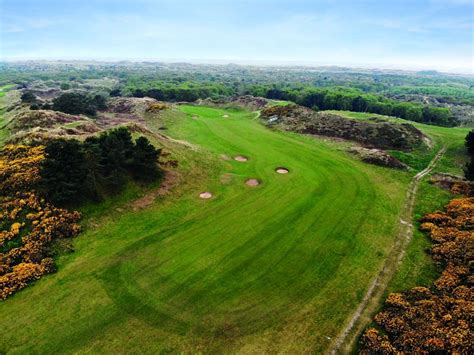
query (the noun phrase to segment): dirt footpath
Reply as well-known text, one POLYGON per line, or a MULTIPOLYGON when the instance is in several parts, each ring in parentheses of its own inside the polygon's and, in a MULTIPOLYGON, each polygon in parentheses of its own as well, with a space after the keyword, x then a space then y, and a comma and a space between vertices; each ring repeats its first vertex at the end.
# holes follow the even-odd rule
POLYGON ((354 343, 358 336, 368 324, 376 311, 380 301, 390 281, 401 263, 407 247, 413 235, 412 215, 419 183, 425 176, 431 172, 446 151, 446 147, 442 147, 426 168, 414 176, 408 188, 403 208, 400 215, 398 235, 382 267, 370 285, 364 297, 355 312, 349 320, 343 330, 334 341, 328 353, 333 354, 346 354, 350 353, 354 343))

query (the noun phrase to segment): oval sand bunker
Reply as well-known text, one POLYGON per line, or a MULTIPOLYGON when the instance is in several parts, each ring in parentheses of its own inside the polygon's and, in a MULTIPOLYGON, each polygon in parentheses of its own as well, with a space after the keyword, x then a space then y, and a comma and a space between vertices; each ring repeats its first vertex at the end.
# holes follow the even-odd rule
POLYGON ((286 168, 282 167, 277 167, 275 171, 279 174, 288 174, 289 172, 290 171, 286 168))
POLYGON ((248 158, 244 156, 239 156, 241 155, 234 157, 234 159, 235 161, 244 162, 248 161, 248 158))
POLYGON ((209 192, 203 192, 199 194, 199 197, 202 199, 210 199, 212 196, 213 195, 209 192))
POLYGON ((249 179, 247 180, 246 180, 245 184, 249 186, 257 186, 261 183, 256 179, 249 179))
POLYGON ((226 114, 223 115, 224 118, 228 118, 230 116, 226 114))

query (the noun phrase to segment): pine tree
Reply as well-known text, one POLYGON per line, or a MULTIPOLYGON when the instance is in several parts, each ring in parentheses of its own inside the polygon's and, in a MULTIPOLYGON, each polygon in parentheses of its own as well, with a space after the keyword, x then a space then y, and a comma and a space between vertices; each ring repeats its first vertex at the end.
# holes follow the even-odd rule
POLYGON ((470 156, 474 155, 474 130, 471 130, 467 135, 465 138, 465 146, 467 147, 468 153, 470 156))
POLYGON ((156 149, 149 141, 146 137, 140 137, 135 141, 135 146, 133 152, 133 158, 131 166, 130 166, 133 177, 138 180, 145 181, 149 182, 155 180, 159 175, 159 170, 157 164, 157 160, 161 152, 161 151, 156 149))
POLYGON ((82 193, 84 190, 84 183, 87 172, 84 162, 85 162, 84 155, 81 149, 81 144, 76 140, 68 140, 58 139, 50 142, 46 145, 45 152, 45 158, 41 165, 42 188, 48 198, 54 203, 61 205, 70 204, 79 201, 83 199, 82 193))

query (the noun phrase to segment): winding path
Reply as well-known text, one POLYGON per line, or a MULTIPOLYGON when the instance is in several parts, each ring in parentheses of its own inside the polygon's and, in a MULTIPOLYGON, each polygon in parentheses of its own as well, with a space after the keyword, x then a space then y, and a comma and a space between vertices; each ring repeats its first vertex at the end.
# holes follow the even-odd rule
POLYGON ((329 351, 330 354, 346 354, 350 353, 354 343, 360 333, 367 325, 379 304, 379 302, 395 272, 398 268, 403 258, 404 254, 413 234, 413 226, 411 222, 416 195, 419 183, 425 176, 431 172, 446 151, 446 147, 442 147, 424 170, 421 171, 414 176, 408 188, 403 209, 400 216, 398 236, 393 245, 388 256, 379 272, 371 283, 363 299, 343 330, 334 341, 332 346, 329 351))

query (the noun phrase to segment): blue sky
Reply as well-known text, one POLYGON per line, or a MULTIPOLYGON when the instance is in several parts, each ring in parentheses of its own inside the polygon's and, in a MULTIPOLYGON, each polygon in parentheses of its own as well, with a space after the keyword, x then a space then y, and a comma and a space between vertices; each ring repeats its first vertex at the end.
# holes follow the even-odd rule
POLYGON ((252 0, 203 0, 199 1, 165 0, 1 0, 0 19, 1 23, 0 54, 2 60, 33 59, 166 60, 174 59, 204 61, 212 59, 224 62, 254 62, 351 65, 379 67, 424 68, 472 72, 474 51, 474 0, 351 0, 252 0))

